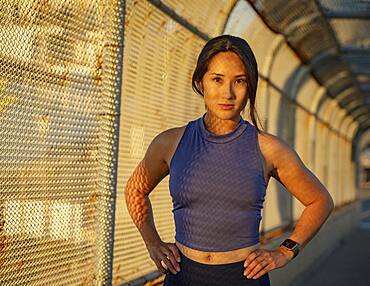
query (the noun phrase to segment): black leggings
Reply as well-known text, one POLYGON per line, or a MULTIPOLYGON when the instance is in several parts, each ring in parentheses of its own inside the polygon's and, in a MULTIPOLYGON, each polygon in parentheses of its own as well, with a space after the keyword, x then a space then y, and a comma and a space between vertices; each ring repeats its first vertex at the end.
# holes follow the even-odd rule
POLYGON ((192 260, 187 257, 179 250, 181 256, 180 271, 175 275, 168 271, 165 278, 163 286, 237 286, 270 286, 269 274, 267 273, 257 279, 249 279, 242 274, 246 268, 244 268, 244 261, 224 264, 205 264, 192 260))

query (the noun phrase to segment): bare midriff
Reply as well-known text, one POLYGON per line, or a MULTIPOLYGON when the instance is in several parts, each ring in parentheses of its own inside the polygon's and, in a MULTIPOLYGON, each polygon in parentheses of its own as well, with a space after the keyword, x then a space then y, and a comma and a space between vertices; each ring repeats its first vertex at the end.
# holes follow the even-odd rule
POLYGON ((246 259, 250 252, 260 247, 260 243, 250 246, 234 250, 223 252, 214 252, 202 251, 190 248, 180 243, 176 239, 176 245, 182 253, 184 255, 188 258, 197 262, 207 264, 224 264, 238 262, 246 260, 246 259))

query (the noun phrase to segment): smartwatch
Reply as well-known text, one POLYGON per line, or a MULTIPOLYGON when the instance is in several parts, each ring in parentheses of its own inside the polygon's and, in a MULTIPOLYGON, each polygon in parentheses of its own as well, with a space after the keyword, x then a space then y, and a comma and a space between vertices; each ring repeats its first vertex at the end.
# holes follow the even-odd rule
POLYGON ((286 248, 291 251, 293 251, 294 255, 292 259, 296 257, 298 254, 300 250, 300 247, 298 243, 288 238, 289 239, 285 239, 280 245, 280 246, 284 246, 286 248))

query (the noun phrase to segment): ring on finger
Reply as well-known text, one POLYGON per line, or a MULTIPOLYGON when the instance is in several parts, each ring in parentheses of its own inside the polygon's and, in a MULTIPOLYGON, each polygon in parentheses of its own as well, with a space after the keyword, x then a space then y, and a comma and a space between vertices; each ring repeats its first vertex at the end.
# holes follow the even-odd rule
MULTIPOLYGON (((169 260, 171 258, 168 256, 165 257, 169 260)), ((164 260, 161 260, 161 264, 163 262, 164 264, 164 260)))
POLYGON ((160 260, 161 265, 166 269, 167 269, 167 266, 163 260, 160 260))

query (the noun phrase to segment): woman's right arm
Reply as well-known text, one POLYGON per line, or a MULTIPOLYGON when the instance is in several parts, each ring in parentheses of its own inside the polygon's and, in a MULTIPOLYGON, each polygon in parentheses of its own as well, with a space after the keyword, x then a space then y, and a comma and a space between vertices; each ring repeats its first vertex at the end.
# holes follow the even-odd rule
POLYGON ((160 262, 162 259, 174 274, 174 267, 178 266, 177 261, 180 257, 177 247, 172 243, 166 243, 162 242, 154 223, 153 214, 150 200, 148 196, 161 180, 169 174, 169 170, 166 160, 166 153, 169 149, 169 145, 171 138, 171 129, 161 133, 155 137, 148 147, 143 159, 137 166, 127 182, 125 192, 126 204, 130 215, 134 223, 138 229, 149 251, 151 257, 156 264, 159 270, 165 274, 166 270, 160 262))

